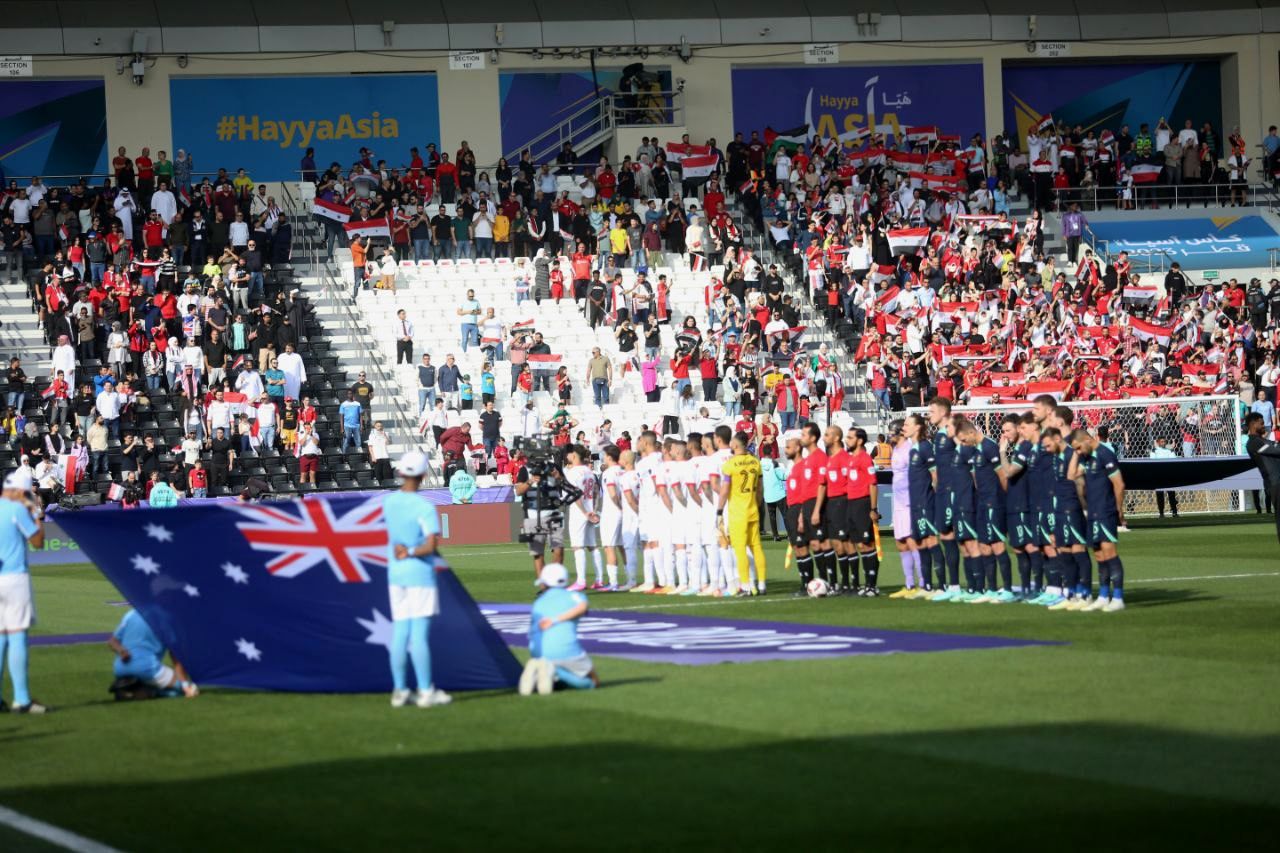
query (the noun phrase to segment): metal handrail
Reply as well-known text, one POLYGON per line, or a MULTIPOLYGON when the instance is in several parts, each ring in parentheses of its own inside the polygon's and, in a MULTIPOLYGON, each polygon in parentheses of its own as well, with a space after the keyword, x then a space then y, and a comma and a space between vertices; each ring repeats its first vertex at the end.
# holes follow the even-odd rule
MULTIPOLYGON (((1154 183, 1132 185, 1132 200, 1138 210, 1147 209, 1144 205, 1167 205, 1172 208, 1180 204, 1191 205, 1204 202, 1219 207, 1230 203, 1236 192, 1243 192, 1246 207, 1271 207, 1276 201, 1275 191, 1269 184, 1257 183, 1239 185, 1223 184, 1172 184, 1154 183)), ((1110 186, 1070 187, 1056 191, 1060 211, 1070 204, 1080 204, 1083 210, 1120 209, 1120 193, 1127 188, 1123 185, 1115 184, 1110 186)))
POLYGON ((533 161, 538 162, 560 150, 565 142, 573 142, 575 138, 591 136, 604 131, 613 125, 614 113, 611 95, 606 95, 592 101, 575 111, 555 125, 505 155, 509 163, 518 161, 523 151, 529 150, 533 161), (575 129, 575 121, 587 117, 585 123, 575 129))
POLYGON ((393 396, 390 392, 399 390, 399 380, 388 371, 377 357, 377 348, 368 342, 368 330, 360 319, 356 317, 349 303, 349 294, 340 282, 332 266, 328 262, 319 266, 318 275, 323 291, 333 304, 338 306, 337 321, 340 333, 353 339, 367 341, 364 347, 367 357, 366 370, 373 373, 380 387, 387 390, 393 407, 394 428, 400 430, 406 444, 412 446, 420 444, 415 437, 417 421, 410 413, 402 397, 396 392, 393 396))

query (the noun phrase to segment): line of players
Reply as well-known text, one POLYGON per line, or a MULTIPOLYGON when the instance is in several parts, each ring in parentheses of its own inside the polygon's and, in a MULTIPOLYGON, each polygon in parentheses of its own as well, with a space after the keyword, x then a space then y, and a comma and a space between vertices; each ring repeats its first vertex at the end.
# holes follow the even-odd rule
POLYGON ((1072 429, 1074 413, 1047 394, 1035 399, 1030 412, 1004 416, 999 443, 983 435, 969 419, 952 413, 951 400, 941 397, 930 400, 927 417, 908 415, 895 439, 895 539, 902 554, 906 585, 890 597, 973 603, 1007 603, 1019 600, 1057 610, 1117 612, 1124 609, 1124 570, 1117 551, 1118 531, 1123 527, 1124 485, 1115 451, 1084 429, 1072 429), (1099 582, 1095 599, 1089 550, 1096 556, 1099 582), (1018 564, 1018 581, 1012 577, 1011 550, 1018 564), (959 576, 962 556, 966 581, 962 588, 959 576))
MULTIPOLYGON (((745 514, 727 491, 726 463, 736 455, 745 455, 745 440, 723 425, 710 434, 660 439, 652 430, 640 433, 633 453, 610 445, 602 451, 598 480, 585 447, 571 446, 565 453, 564 479, 583 493, 580 499, 569 505, 566 517, 568 540, 574 554, 576 581, 569 589, 715 597, 765 594, 767 578, 756 521, 754 544, 749 534, 738 537, 738 553, 730 542, 734 511, 745 514), (586 574, 588 550, 595 567, 595 581, 588 586, 586 574)), ((754 503, 759 484, 753 481, 748 488, 754 503)))
MULTIPOLYGON (((716 597, 765 594, 767 578, 760 537, 761 473, 759 462, 747 452, 748 437, 721 425, 712 434, 662 439, 648 431, 639 437, 635 454, 608 447, 603 451, 598 482, 585 449, 571 446, 565 455, 565 480, 583 493, 567 510, 567 531, 576 570, 575 590, 587 589, 587 552, 591 553, 596 573, 591 590, 716 597)), ((862 429, 846 433, 834 426, 824 431, 811 423, 785 436, 786 524, 804 589, 816 576, 825 579, 830 594, 876 595, 879 564, 875 539, 876 510, 875 467, 862 429)))

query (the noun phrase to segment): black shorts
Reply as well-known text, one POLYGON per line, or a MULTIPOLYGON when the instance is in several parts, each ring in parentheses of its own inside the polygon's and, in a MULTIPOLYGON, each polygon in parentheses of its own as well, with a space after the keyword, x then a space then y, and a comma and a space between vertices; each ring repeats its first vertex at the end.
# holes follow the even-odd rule
POLYGON ((816 507, 816 499, 811 499, 804 502, 803 506, 804 510, 804 516, 808 541, 821 541, 827 538, 826 520, 821 514, 819 517, 819 524, 815 527, 812 523, 813 512, 816 507))
POLYGON ((870 545, 874 543, 874 535, 873 522, 871 518, 871 505, 869 496, 848 499, 848 524, 850 535, 850 541, 859 545, 870 545))
MULTIPOLYGON (((799 532, 801 514, 803 510, 803 504, 787 504, 784 516, 788 542, 792 547, 807 547, 809 540, 808 534, 799 532)), ((807 530, 809 525, 806 517, 805 526, 807 530)))
POLYGON ((824 527, 831 540, 848 541, 850 537, 849 525, 848 502, 844 495, 830 497, 824 505, 824 527))

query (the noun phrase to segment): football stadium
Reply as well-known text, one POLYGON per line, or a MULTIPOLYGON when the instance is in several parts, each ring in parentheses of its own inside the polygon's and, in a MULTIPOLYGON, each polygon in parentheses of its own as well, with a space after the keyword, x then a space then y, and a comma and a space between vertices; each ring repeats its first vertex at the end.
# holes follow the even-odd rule
POLYGON ((451 0, 231 0, 206 8, 89 0, 0 0, 0 621, 0 851, 531 849, 1254 850, 1273 844, 1280 816, 1280 271, 1280 7, 1271 1, 993 2, 634 3, 602 11, 550 0, 471 7, 451 0))

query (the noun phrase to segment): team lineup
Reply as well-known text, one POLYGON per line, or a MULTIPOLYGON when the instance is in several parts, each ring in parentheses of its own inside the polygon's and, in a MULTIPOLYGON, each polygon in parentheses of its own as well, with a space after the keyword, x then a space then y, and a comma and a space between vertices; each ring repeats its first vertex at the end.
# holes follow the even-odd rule
MULTIPOLYGON (((757 459, 749 435, 721 426, 712 433, 662 438, 649 430, 640 435, 634 452, 605 447, 597 475, 588 450, 574 445, 565 452, 564 479, 582 494, 566 511, 566 530, 576 569, 575 590, 717 597, 765 595, 767 571, 761 536, 762 512, 775 512, 775 501, 764 499, 766 477, 780 480, 790 563, 794 556, 803 595, 879 596, 880 559, 877 469, 862 429, 821 428, 812 422, 783 434, 783 461, 757 459), (588 581, 588 558, 595 567, 594 583, 588 581)), ((996 441, 941 397, 930 401, 926 415, 911 414, 891 427, 892 528, 905 583, 889 597, 1000 604, 1021 601, 1058 610, 1123 611, 1124 570, 1116 547, 1123 527, 1124 484, 1115 450, 1084 429, 1072 429, 1074 414, 1048 395, 1036 399, 1028 412, 1004 414, 996 441)))

